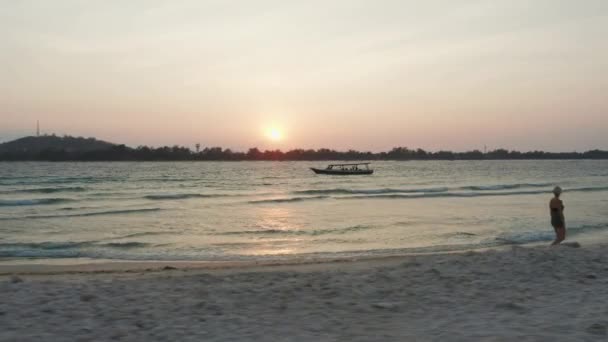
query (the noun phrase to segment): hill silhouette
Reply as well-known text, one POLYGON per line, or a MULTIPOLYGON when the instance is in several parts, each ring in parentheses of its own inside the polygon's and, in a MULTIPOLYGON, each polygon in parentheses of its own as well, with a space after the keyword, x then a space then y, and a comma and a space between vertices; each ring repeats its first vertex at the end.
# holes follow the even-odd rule
POLYGON ((134 148, 90 138, 66 136, 45 135, 37 137, 31 136, 0 144, 0 161, 178 161, 182 160, 203 161, 236 161, 255 160, 266 161, 331 160, 507 160, 530 159, 608 159, 608 151, 594 150, 583 152, 551 152, 535 151, 523 152, 498 149, 485 153, 478 150, 463 152, 441 151, 432 152, 421 149, 410 149, 406 147, 396 147, 387 152, 364 152, 352 150, 338 151, 324 148, 315 150, 311 149, 294 149, 289 151, 249 149, 246 153, 218 147, 207 147, 200 149, 197 143, 196 152, 187 147, 177 146, 152 147, 142 146, 134 148))
POLYGON ((95 139, 96 138, 89 138, 66 136, 61 137, 54 135, 44 135, 42 136, 29 136, 21 138, 8 142, 0 144, 0 155, 26 156, 31 157, 40 156, 50 152, 60 152, 70 154, 78 154, 96 151, 110 150, 115 144, 95 139))

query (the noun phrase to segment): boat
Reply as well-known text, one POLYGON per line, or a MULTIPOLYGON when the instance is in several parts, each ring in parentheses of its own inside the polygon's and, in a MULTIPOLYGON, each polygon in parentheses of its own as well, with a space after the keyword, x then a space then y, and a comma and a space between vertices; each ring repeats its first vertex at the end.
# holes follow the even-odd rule
POLYGON ((349 163, 345 164, 330 164, 324 169, 315 168, 311 168, 316 174, 339 175, 368 175, 373 174, 374 170, 369 168, 369 163, 349 163))

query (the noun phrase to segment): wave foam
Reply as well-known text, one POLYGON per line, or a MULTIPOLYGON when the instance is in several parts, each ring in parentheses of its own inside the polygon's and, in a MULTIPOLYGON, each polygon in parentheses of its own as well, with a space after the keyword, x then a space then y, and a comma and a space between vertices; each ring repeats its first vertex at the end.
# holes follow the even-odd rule
POLYGON ((421 193, 443 193, 452 190, 490 191, 507 190, 526 188, 531 188, 546 187, 552 185, 551 183, 517 183, 515 184, 481 185, 467 186, 452 188, 445 187, 423 188, 409 188, 404 189, 394 188, 364 189, 347 189, 343 188, 323 189, 315 189, 295 191, 292 193, 302 195, 316 195, 320 194, 335 195, 371 195, 421 193))
MULTIPOLYGON (((47 219, 60 218, 79 217, 102 216, 109 215, 132 214, 138 213, 153 212, 163 210, 160 208, 142 208, 140 209, 135 209, 115 210, 95 212, 81 213, 74 214, 54 215, 35 215, 19 217, 6 217, 0 218, 0 220, 4 221, 9 220, 32 219, 47 219)), ((66 210, 63 207, 62 210, 66 210)))
MULTIPOLYGON (((550 192, 546 190, 532 190, 510 191, 506 192, 502 191, 490 191, 486 190, 480 191, 461 191, 455 192, 441 191, 436 187, 437 191, 433 192, 424 191, 407 193, 403 192, 391 192, 394 190, 382 192, 378 190, 376 193, 372 191, 362 192, 358 190, 329 189, 325 190, 306 190, 308 194, 321 193, 325 193, 325 195, 311 196, 300 196, 248 201, 252 204, 277 203, 284 203, 297 202, 328 199, 343 200, 370 199, 409 199, 432 198, 451 198, 487 197, 502 196, 529 195, 545 194, 550 192), (351 196, 331 196, 327 194, 338 194, 345 195, 347 190, 351 196)), ((565 189, 564 192, 591 192, 608 191, 608 187, 584 187, 580 188, 565 189)))
POLYGON ((192 193, 188 194, 168 194, 148 195, 143 197, 149 200, 177 200, 181 199, 200 198, 206 198, 221 197, 225 195, 211 194, 201 194, 192 193))
POLYGON ((137 241, 129 242, 120 242, 102 243, 89 241, 77 242, 68 242, 51 242, 29 243, 8 243, 0 244, 0 257, 10 257, 63 258, 80 257, 94 254, 94 250, 105 249, 123 249, 142 248, 151 246, 151 244, 137 241))
POLYGON ((283 198, 269 199, 259 200, 249 201, 249 203, 253 204, 274 203, 285 203, 298 202, 310 200, 323 199, 327 199, 332 198, 332 197, 325 195, 321 195, 323 196, 300 197, 293 197, 283 198))
POLYGON ((553 185, 552 183, 517 183, 513 184, 508 184, 486 185, 482 185, 464 186, 456 189, 462 190, 483 191, 509 190, 524 188, 537 188, 541 187, 544 188, 553 185))
POLYGON ((49 205, 70 202, 74 201, 73 199, 63 198, 43 198, 41 199, 34 199, 12 200, 0 200, 0 207, 5 206, 24 206, 45 205, 49 205))
POLYGON ((370 189, 346 189, 342 188, 328 189, 322 189, 302 190, 292 192, 295 194, 311 195, 324 194, 331 195, 329 194, 342 195, 371 194, 379 194, 402 193, 434 193, 447 192, 449 188, 445 187, 437 187, 439 188, 416 189, 396 189, 392 188, 370 189))
POLYGON ((286 235, 308 235, 313 236, 329 234, 346 234, 346 233, 370 229, 374 228, 372 226, 364 225, 356 225, 352 226, 343 228, 320 229, 314 230, 307 230, 303 229, 299 230, 289 229, 266 229, 254 230, 234 231, 228 232, 218 233, 218 235, 273 235, 277 234, 286 235))
POLYGON ((87 191, 87 189, 83 187, 60 187, 56 188, 40 188, 28 189, 16 190, 13 192, 24 193, 47 193, 68 192, 82 192, 87 191))

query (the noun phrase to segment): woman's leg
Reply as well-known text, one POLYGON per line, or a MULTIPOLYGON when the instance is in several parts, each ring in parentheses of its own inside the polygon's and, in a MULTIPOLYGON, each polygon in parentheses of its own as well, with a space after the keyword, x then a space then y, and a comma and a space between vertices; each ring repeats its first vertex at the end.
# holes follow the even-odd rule
POLYGON ((559 237, 558 232, 558 228, 554 226, 553 229, 554 227, 555 235, 555 239, 551 244, 551 246, 555 245, 559 243, 558 241, 559 237))
POLYGON ((564 226, 563 226, 558 229, 558 238, 560 242, 564 241, 566 237, 566 230, 564 226))
POLYGON ((562 242, 565 238, 565 227, 561 226, 562 227, 554 227, 555 233, 556 233, 556 237, 552 244, 550 245, 556 245, 562 242))

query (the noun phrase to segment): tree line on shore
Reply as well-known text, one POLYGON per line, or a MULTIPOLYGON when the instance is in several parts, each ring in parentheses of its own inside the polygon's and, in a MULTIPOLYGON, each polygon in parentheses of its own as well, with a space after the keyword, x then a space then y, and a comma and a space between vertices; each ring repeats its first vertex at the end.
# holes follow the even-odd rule
POLYGON ((254 147, 245 152, 234 151, 218 147, 208 147, 201 149, 197 146, 195 150, 181 146, 170 147, 166 146, 157 148, 145 146, 131 148, 124 145, 112 145, 107 148, 96 150, 82 150, 71 148, 46 148, 0 151, 0 161, 7 161, 268 161, 347 160, 496 160, 507 159, 511 160, 526 159, 608 159, 608 151, 594 150, 583 152, 549 152, 537 151, 523 152, 498 149, 485 153, 478 150, 463 152, 441 151, 432 152, 421 149, 410 149, 406 147, 396 147, 386 152, 365 152, 353 150, 339 151, 324 148, 320 149, 295 149, 284 152, 279 150, 260 150, 254 147))

